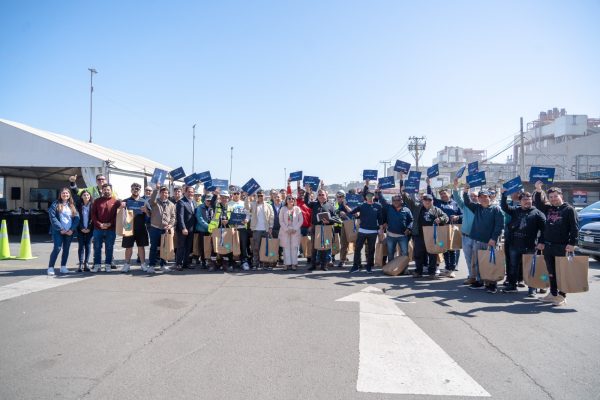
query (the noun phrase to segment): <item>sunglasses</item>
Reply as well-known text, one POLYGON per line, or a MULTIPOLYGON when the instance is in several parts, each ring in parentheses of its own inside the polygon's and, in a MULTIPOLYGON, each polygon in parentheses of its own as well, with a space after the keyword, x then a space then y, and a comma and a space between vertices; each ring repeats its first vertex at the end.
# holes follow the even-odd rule
POLYGON ((106 180, 106 178, 97 178, 97 181, 102 181, 106 180))
POLYGON ((133 188, 130 190, 135 191, 140 191, 140 188, 133 188))

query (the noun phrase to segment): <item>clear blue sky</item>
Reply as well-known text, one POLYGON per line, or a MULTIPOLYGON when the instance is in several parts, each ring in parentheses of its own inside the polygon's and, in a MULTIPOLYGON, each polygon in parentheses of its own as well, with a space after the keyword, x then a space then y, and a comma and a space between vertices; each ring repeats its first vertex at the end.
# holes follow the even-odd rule
POLYGON ((215 177, 229 178, 229 146, 234 146, 233 182, 240 184, 254 176, 263 187, 283 186, 284 168, 322 177, 328 184, 360 179, 362 169, 381 168, 379 161, 400 155, 408 162, 412 158, 403 150, 410 135, 426 136, 428 145, 424 160, 429 164, 436 151, 448 144, 485 149, 490 153, 508 143, 511 135, 519 130, 519 116, 532 121, 541 110, 562 106, 570 113, 600 116, 599 1, 197 1, 26 1, 8 0, 0 2, 0 117, 86 140, 89 127, 89 66, 99 70, 94 79, 94 142, 142 155, 172 166, 191 170, 192 125, 196 123, 196 172, 210 169, 215 177))

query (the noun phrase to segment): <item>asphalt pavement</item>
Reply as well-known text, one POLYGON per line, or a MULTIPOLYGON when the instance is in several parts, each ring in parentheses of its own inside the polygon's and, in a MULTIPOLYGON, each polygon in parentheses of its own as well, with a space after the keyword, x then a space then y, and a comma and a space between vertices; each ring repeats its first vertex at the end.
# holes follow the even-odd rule
MULTIPOLYGON (((467 273, 462 257, 457 278, 437 281, 416 280, 409 276, 387 277, 378 270, 373 274, 359 273, 351 275, 344 269, 308 273, 303 262, 299 271, 272 271, 212 273, 197 269, 147 276, 135 265, 131 274, 104 273, 52 278, 45 276, 50 242, 34 242, 32 250, 37 259, 26 261, 0 261, 0 294, 26 287, 35 289, 0 301, 0 399, 430 399, 438 399, 444 395, 410 394, 414 387, 413 368, 425 360, 425 369, 443 378, 445 372, 434 360, 424 359, 427 348, 413 334, 388 324, 408 318, 450 358, 494 399, 600 399, 600 308, 600 264, 590 259, 590 292, 570 295, 566 306, 556 307, 526 297, 526 288, 515 294, 489 294, 460 285, 467 273), (360 364, 372 355, 362 353, 366 323, 361 303, 336 301, 369 288, 386 290, 374 302, 386 295, 403 315, 377 329, 398 329, 393 343, 407 355, 392 368, 399 368, 398 379, 405 383, 405 393, 370 393, 357 390, 360 364)), ((77 245, 72 246, 69 265, 74 269, 77 245)), ((374 375, 372 389, 387 386, 374 375)), ((116 259, 122 261, 124 251, 117 245, 116 259)), ((13 255, 18 251, 18 243, 10 243, 13 255)), ((388 343, 379 344, 384 355, 388 343)), ((451 396, 447 398, 474 398, 478 397, 451 396)), ((427 380, 420 385, 427 391, 427 380)))

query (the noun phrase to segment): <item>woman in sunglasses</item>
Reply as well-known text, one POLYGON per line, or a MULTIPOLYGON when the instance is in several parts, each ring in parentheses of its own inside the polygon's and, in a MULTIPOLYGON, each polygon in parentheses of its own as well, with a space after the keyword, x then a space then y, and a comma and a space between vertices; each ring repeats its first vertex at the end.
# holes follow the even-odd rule
POLYGON ((283 269, 287 270, 290 266, 292 270, 297 270, 298 258, 298 252, 300 244, 301 236, 300 230, 304 220, 303 217, 302 210, 296 205, 296 201, 292 195, 288 194, 285 199, 285 206, 280 210, 279 215, 280 231, 279 233, 280 245, 283 249, 284 257, 284 265, 283 269))

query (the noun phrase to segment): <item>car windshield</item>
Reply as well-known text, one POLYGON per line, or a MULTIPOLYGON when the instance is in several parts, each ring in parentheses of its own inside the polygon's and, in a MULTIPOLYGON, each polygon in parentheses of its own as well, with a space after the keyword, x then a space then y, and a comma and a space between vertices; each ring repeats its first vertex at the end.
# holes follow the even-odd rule
POLYGON ((599 213, 600 211, 600 201, 598 201, 582 209, 579 213, 580 214, 595 213, 599 213))

